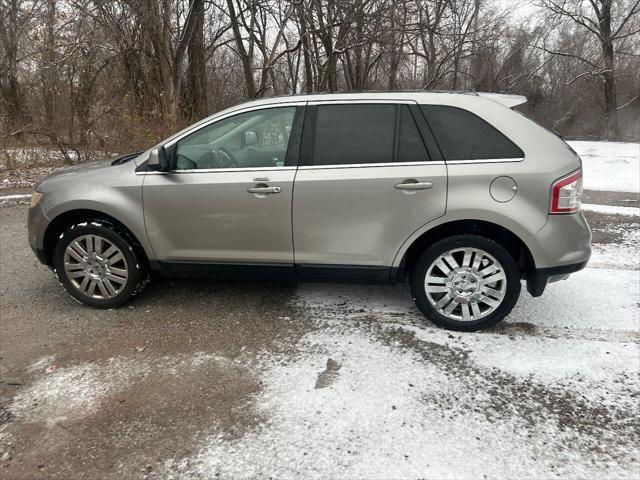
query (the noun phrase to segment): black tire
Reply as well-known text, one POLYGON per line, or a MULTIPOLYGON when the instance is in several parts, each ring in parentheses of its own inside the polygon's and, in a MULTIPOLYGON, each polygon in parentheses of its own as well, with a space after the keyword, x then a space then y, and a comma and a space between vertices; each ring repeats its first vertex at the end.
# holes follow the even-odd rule
POLYGON ((64 230, 56 244, 53 253, 53 267, 58 279, 68 294, 78 301, 95 308, 106 309, 118 307, 127 301, 130 297, 139 293, 144 288, 149 278, 146 258, 141 247, 134 237, 126 230, 104 219, 94 219, 77 223, 64 230), (82 236, 91 234, 100 236, 112 243, 121 251, 128 270, 128 277, 121 290, 115 295, 110 298, 96 298, 83 294, 72 282, 64 268, 64 259, 65 251, 70 243, 82 236))
POLYGON ((412 293, 416 305, 427 318, 437 325, 444 328, 457 331, 476 331, 488 328, 496 324, 509 314, 517 302, 521 290, 520 271, 512 255, 501 245, 490 239, 475 235, 457 235, 438 241, 423 252, 414 266, 410 278, 412 293), (483 250, 494 257, 502 265, 506 278, 506 291, 501 303, 494 311, 479 319, 466 321, 452 319, 438 312, 429 301, 424 286, 427 272, 431 264, 440 256, 455 248, 475 248, 483 250))

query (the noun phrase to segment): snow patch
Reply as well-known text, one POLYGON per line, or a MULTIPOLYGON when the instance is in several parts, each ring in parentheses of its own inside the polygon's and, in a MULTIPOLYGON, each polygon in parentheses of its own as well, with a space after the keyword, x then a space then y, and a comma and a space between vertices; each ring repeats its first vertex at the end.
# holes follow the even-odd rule
MULTIPOLYGON (((557 329, 571 328, 632 332, 640 330, 640 279, 638 271, 611 269, 611 262, 602 262, 603 268, 588 268, 572 274, 568 279, 548 285, 543 296, 535 299, 529 295, 523 282, 521 296, 516 306, 505 322, 530 324, 535 327, 549 327, 557 329)), ((299 285, 297 290, 298 302, 312 315, 326 319, 365 318, 375 316, 376 322, 382 322, 430 325, 415 307, 407 284, 391 286, 323 284, 310 283, 299 285)), ((637 261, 638 255, 627 257, 632 261, 637 261)))
POLYGON ((633 192, 640 192, 640 143, 603 142, 585 141, 568 141, 572 148, 580 155, 583 164, 584 182, 584 189, 606 191, 633 192))
MULTIPOLYGON (((629 476, 635 469, 632 447, 616 461, 591 453, 588 446, 593 440, 570 428, 560 428, 554 414, 546 410, 544 392, 512 377, 480 371, 466 359, 464 350, 438 348, 426 340, 422 347, 437 352, 426 358, 373 328, 348 326, 340 322, 330 322, 319 330, 305 336, 298 346, 301 350, 289 364, 278 358, 265 357, 262 369, 263 391, 258 394, 255 404, 267 420, 262 426, 238 439, 231 439, 218 432, 207 438, 195 456, 166 461, 163 476, 169 478, 357 478, 377 479, 398 478, 520 478, 629 476), (318 376, 326 366, 329 357, 341 365, 329 384, 316 389, 318 376), (514 395, 514 406, 508 400, 502 404, 506 409, 489 417, 483 409, 492 403, 491 395, 514 395), (535 412, 534 423, 525 419, 526 412, 535 412)), ((605 450, 620 437, 603 434, 600 440, 605 450)))
POLYGON ((192 370, 214 364, 222 368, 232 368, 236 363, 221 356, 204 352, 197 352, 191 355, 166 356, 159 359, 149 358, 128 359, 124 358, 112 358, 103 363, 84 363, 76 365, 60 366, 49 373, 44 373, 46 367, 53 363, 54 357, 44 357, 29 367, 28 371, 39 375, 32 384, 18 392, 9 407, 10 412, 18 419, 28 422, 43 422, 51 426, 65 420, 81 418, 96 412, 100 407, 100 402, 106 398, 124 390, 136 381, 158 372, 176 375, 180 374, 185 370, 192 370))
POLYGON ((613 215, 636 216, 640 216, 640 208, 634 207, 626 207, 606 205, 590 204, 582 204, 582 210, 589 211, 599 213, 606 215, 613 215))

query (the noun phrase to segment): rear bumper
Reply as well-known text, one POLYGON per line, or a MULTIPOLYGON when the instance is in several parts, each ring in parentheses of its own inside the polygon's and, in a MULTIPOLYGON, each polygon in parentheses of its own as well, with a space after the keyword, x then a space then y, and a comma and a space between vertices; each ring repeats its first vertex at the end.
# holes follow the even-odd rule
POLYGON ((536 268, 541 269, 580 264, 589 260, 591 253, 591 232, 583 214, 579 213, 569 215, 549 215, 546 223, 538 233, 525 242, 534 260, 536 268))
POLYGON ((571 215, 550 215, 546 224, 539 232, 526 243, 532 255, 534 264, 527 273, 527 289, 532 296, 536 297, 542 295, 547 284, 564 279, 570 274, 579 271, 585 267, 591 255, 591 232, 582 212, 571 215))
POLYGON ((585 261, 578 263, 554 267, 535 269, 527 274, 527 290, 534 298, 542 295, 548 283, 553 283, 553 282, 565 279, 572 273, 576 272, 584 268, 589 260, 585 260, 585 261))

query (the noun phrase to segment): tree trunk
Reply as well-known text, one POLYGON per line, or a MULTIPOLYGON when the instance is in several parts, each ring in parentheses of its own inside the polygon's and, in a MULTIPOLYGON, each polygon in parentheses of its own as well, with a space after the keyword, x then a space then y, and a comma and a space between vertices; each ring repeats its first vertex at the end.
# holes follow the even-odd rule
POLYGON ((249 98, 254 98, 257 92, 253 73, 252 56, 248 54, 243 42, 242 35, 239 26, 239 20, 235 10, 233 0, 227 0, 227 5, 229 12, 236 48, 241 60, 245 79, 246 95, 249 98))
POLYGON ((13 0, 5 6, 4 2, 0 2, 0 38, 3 49, 3 54, 0 58, 0 100, 6 105, 7 121, 7 127, 12 128, 18 126, 22 123, 22 100, 19 86, 17 70, 18 42, 16 30, 18 26, 16 18, 19 6, 17 0, 13 0))
POLYGON ((193 121, 198 120, 205 117, 208 113, 207 96, 206 62, 204 40, 204 3, 199 3, 195 12, 197 19, 194 32, 188 44, 188 69, 187 73, 188 95, 188 109, 189 119, 193 121))
POLYGON ((45 26, 44 46, 42 58, 41 73, 43 92, 43 104, 45 112, 45 126, 55 142, 56 135, 54 129, 56 100, 56 67, 55 34, 56 0, 47 0, 45 16, 45 26))
POLYGON ((300 24, 300 32, 302 43, 302 51, 304 64, 305 78, 305 92, 309 94, 313 92, 313 75, 310 54, 310 48, 306 22, 305 13, 302 2, 297 6, 297 11, 300 24))
POLYGON ((611 28, 611 2, 604 2, 601 7, 599 22, 601 34, 601 44, 604 62, 603 85, 603 90, 605 105, 605 128, 607 140, 615 140, 619 139, 619 130, 617 106, 617 96, 615 79, 614 60, 614 51, 611 28))

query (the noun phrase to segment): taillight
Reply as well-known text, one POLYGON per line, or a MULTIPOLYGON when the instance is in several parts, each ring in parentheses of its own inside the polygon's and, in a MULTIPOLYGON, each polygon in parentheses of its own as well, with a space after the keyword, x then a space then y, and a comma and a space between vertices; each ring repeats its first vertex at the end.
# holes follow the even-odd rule
POLYGON ((550 212, 552 214, 569 214, 579 211, 581 203, 583 184, 582 170, 580 169, 572 173, 555 181, 552 185, 550 212))

